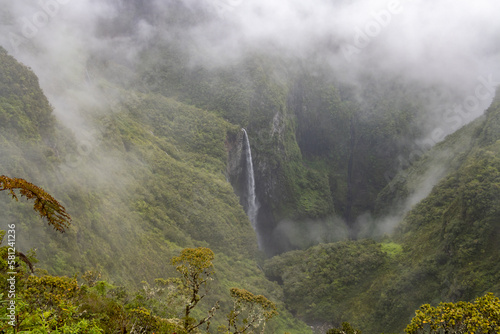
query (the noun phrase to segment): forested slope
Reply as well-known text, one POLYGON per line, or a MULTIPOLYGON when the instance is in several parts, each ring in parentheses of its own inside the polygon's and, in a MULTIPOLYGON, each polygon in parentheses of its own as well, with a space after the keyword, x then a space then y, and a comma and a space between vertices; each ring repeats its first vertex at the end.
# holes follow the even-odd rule
MULTIPOLYGON (((74 219, 66 234, 60 235, 33 213, 30 203, 10 201, 8 193, 2 191, 0 203, 3 223, 15 223, 17 227, 17 247, 25 252, 35 248, 41 267, 56 275, 71 275, 91 270, 102 273, 104 279, 133 290, 142 286, 142 282, 153 284, 153 279, 172 277, 175 271, 168 261, 184 247, 209 246, 216 254, 215 268, 219 278, 207 303, 220 299, 223 309, 230 306, 228 289, 234 286, 244 288, 278 301, 282 290, 266 279, 257 264, 258 252, 255 234, 225 175, 227 155, 224 143, 228 134, 240 130, 212 113, 158 95, 133 92, 105 84, 100 88, 121 96, 120 103, 104 113, 89 112, 86 122, 100 125, 83 141, 55 121, 50 104, 44 96, 33 73, 2 50, 0 63, 1 95, 1 166, 2 174, 26 179, 43 187, 61 202, 74 219)), ((275 325, 290 327, 292 321, 284 310, 275 325)))
POLYGON ((486 114, 427 151, 417 144, 426 136, 433 109, 448 88, 432 86, 381 69, 361 71, 348 80, 320 60, 290 57, 277 47, 264 51, 245 46, 245 53, 226 64, 212 64, 196 58, 185 32, 195 19, 211 21, 198 7, 173 6, 165 18, 147 10, 146 3, 129 4, 122 2, 127 14, 97 25, 96 34, 113 39, 133 35, 129 23, 144 20, 167 29, 172 34, 149 36, 148 45, 129 58, 92 51, 73 80, 76 94, 66 97, 78 124, 70 130, 57 121, 35 75, 0 48, 0 173, 26 179, 41 186, 61 201, 73 218, 73 224, 63 236, 54 231, 33 213, 29 203, 11 201, 8 194, 0 194, 1 222, 16 223, 19 249, 35 248, 42 267, 56 275, 71 275, 92 270, 102 273, 104 279, 132 290, 152 283, 155 278, 171 277, 175 271, 168 261, 183 248, 201 246, 215 250, 216 284, 206 306, 218 299, 227 311, 231 305, 227 290, 236 285, 279 302, 280 317, 268 326, 269 331, 311 332, 309 327, 295 318, 324 329, 347 320, 368 333, 401 331, 420 304, 473 299, 487 291, 499 293, 499 161, 500 109, 498 95, 486 114), (247 130, 252 152, 259 209, 257 232, 252 229, 229 173, 231 150, 241 144, 241 127, 247 130), (95 95, 94 105, 73 97, 95 95), (259 251, 256 233, 264 243, 259 251))
POLYGON ((176 43, 159 43, 144 53, 135 87, 167 96, 174 96, 182 101, 211 110, 230 122, 245 127, 249 135, 255 164, 256 193, 260 203, 258 230, 264 241, 264 250, 270 255, 293 249, 308 247, 319 242, 340 240, 348 234, 355 239, 363 228, 359 222, 360 216, 374 209, 377 195, 396 174, 399 167, 398 156, 406 156, 414 149, 416 139, 422 136, 420 124, 429 110, 421 97, 427 89, 423 86, 386 73, 378 77, 367 72, 356 78, 364 84, 351 84, 336 79, 336 73, 325 65, 250 51, 239 63, 224 67, 190 66, 188 56, 176 43), (309 231, 311 221, 322 231, 319 237, 309 231))
MULTIPOLYGON (((401 173, 381 194, 380 202, 393 197, 395 207, 410 206, 411 210, 403 218, 393 237, 388 237, 379 244, 367 240, 321 245, 302 251, 289 252, 268 261, 266 267, 267 276, 283 285, 287 305, 293 312, 310 323, 349 321, 369 333, 401 331, 409 321, 420 304, 428 303, 435 304, 441 301, 455 302, 460 300, 471 301, 487 292, 500 293, 499 245, 500 229, 500 173, 499 154, 500 132, 496 131, 499 125, 500 101, 498 95, 483 117, 452 135, 429 152, 417 163, 401 173), (432 176, 441 179, 421 201, 413 203, 411 199, 417 189, 417 185, 432 176)), ((385 214, 389 213, 390 206, 385 206, 385 214)))

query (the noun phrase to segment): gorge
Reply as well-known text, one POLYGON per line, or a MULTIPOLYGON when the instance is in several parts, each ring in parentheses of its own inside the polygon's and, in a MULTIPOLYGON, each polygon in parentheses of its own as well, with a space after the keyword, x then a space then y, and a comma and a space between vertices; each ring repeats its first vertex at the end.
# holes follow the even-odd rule
MULTIPOLYGON (((498 2, 453 3, 437 0, 430 9, 420 3, 405 4, 405 9, 348 63, 343 57, 342 48, 370 12, 384 10, 383 2, 362 0, 324 2, 232 1, 222 17, 207 1, 172 1, 85 0, 65 4, 29 39, 20 36, 25 19, 41 11, 39 5, 3 0, 0 29, 0 173, 39 184, 61 202, 74 219, 64 236, 53 232, 24 201, 12 202, 7 194, 0 194, 0 230, 13 223, 17 225, 17 248, 38 261, 33 278, 70 277, 101 277, 89 291, 108 299, 108 304, 88 300, 95 313, 110 306, 109 320, 114 309, 166 319, 180 318, 176 302, 161 294, 168 290, 162 285, 178 274, 169 261, 183 249, 201 247, 213 250, 215 275, 210 295, 199 304, 208 309, 220 301, 211 331, 228 322, 224 315, 235 305, 227 291, 236 286, 275 301, 280 314, 267 325, 267 333, 322 333, 347 321, 364 333, 401 332, 421 305, 473 300, 487 292, 500 293, 500 95, 497 86, 500 73, 498 2), (466 118, 456 112, 456 106, 468 107, 466 118), (23 43, 12 46, 11 36, 19 36, 23 43), (488 87, 477 85, 487 77, 488 87), (438 29, 444 21, 450 29, 438 29)), ((95 320, 111 326, 104 316, 95 320)), ((67 312, 59 308, 51 315, 67 312)))

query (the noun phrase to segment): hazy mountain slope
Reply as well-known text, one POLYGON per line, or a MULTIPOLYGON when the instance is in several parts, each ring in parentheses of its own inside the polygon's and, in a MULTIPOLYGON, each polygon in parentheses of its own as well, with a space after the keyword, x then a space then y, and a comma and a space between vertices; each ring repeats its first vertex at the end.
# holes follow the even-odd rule
MULTIPOLYGON (((200 68, 202 80, 180 65, 181 56, 170 67, 180 79, 161 67, 151 72, 156 75, 132 85, 133 71, 122 65, 94 63, 91 72, 98 88, 112 102, 86 115, 86 122, 97 125, 91 134, 72 136, 53 120, 47 102, 29 71, 3 52, 5 82, 22 90, 4 89, 2 117, 7 120, 24 120, 4 128, 2 151, 5 174, 26 178, 45 187, 62 201, 74 218, 74 223, 67 235, 59 236, 46 225, 31 223, 38 220, 28 207, 6 200, 1 203, 6 221, 19 221, 21 247, 36 247, 43 264, 56 274, 66 274, 95 268, 117 282, 129 285, 173 273, 167 260, 182 247, 205 245, 213 248, 221 259, 219 270, 223 279, 215 294, 220 297, 232 283, 243 282, 248 289, 279 299, 282 290, 265 279, 254 261, 257 251, 255 234, 226 177, 227 147, 244 125, 248 128, 256 166, 257 192, 261 202, 260 231, 267 239, 269 253, 345 238, 341 223, 330 217, 334 212, 349 222, 346 216, 350 209, 353 217, 375 206, 374 198, 387 181, 383 173, 395 163, 391 158, 411 151, 411 143, 396 144, 399 140, 418 137, 418 96, 403 89, 392 95, 384 95, 392 85, 381 82, 374 91, 366 91, 332 82, 320 76, 309 78, 306 73, 294 73, 276 59, 257 56, 248 57, 246 65, 227 72, 200 68), (40 115, 24 116, 32 96, 41 96, 40 115), (106 79, 117 71, 123 75, 124 83, 112 83, 106 79), (186 102, 216 110, 212 112, 189 106, 186 102), (38 131, 38 124, 45 124, 46 132, 38 131), (357 94, 369 95, 361 100, 357 94)), ((290 289, 283 273, 294 273, 296 256, 319 257, 305 253, 284 254, 284 261, 273 259, 267 267, 278 264, 271 277, 283 283, 289 309, 312 323, 335 323, 342 320, 352 320, 368 331, 401 328, 419 303, 457 297, 471 298, 496 277, 494 239, 481 240, 495 234, 495 210, 486 211, 495 203, 487 198, 471 216, 459 219, 452 214, 465 205, 454 196, 479 182, 496 180, 494 169, 478 179, 473 174, 497 165, 494 158, 497 122, 494 103, 487 116, 453 135, 394 180, 378 197, 378 216, 409 208, 428 192, 420 186, 425 179, 430 187, 441 178, 452 172, 427 198, 408 215, 399 238, 403 251, 396 245, 364 246, 363 242, 352 244, 353 260, 344 262, 347 268, 356 268, 354 275, 348 271, 325 278, 327 282, 311 286, 331 290, 333 277, 340 282, 362 275, 364 279, 350 287, 341 287, 342 294, 313 292, 319 298, 306 305, 295 305, 306 288, 290 289), (492 258, 486 258, 477 265, 479 283, 458 283, 454 270, 468 277, 474 274, 461 267, 466 256, 460 253, 457 268, 450 263, 442 273, 434 264, 448 251, 454 252, 453 239, 462 240, 477 256, 476 242, 493 251, 492 258), (381 266, 373 268, 370 260, 356 264, 358 253, 375 256, 381 266), (443 220, 465 234, 442 231, 443 220), (478 221, 479 229, 459 227, 470 221, 478 221), (442 286, 443 282, 453 282, 447 290, 442 286), (415 227, 425 223, 429 228, 422 230, 415 227), (460 188, 456 179, 464 179, 460 188), (336 305, 344 305, 340 314, 336 305)), ((328 276, 331 269, 313 261, 304 266, 305 276, 296 276, 298 280, 323 277, 315 272, 318 268, 328 276)), ((337 247, 325 251, 336 262, 337 247)), ((481 190, 495 198, 495 186, 481 190)), ((285 318, 282 325, 291 323, 285 318)))
POLYGON ((350 321, 369 333, 401 331, 420 304, 444 301, 471 300, 487 292, 500 293, 500 250, 499 246, 500 226, 500 132, 496 131, 500 123, 500 93, 483 117, 449 137, 442 143, 427 153, 426 157, 398 176, 383 194, 392 194, 396 200, 398 212, 406 207, 411 210, 404 218, 394 237, 381 244, 365 241, 319 245, 304 251, 289 252, 269 260, 265 267, 268 277, 277 281, 284 287, 286 304, 292 312, 312 324, 323 323, 338 325, 343 321, 350 321), (428 182, 440 181, 425 196, 414 192, 422 187, 422 182, 427 182, 426 177, 436 179, 428 182))
MULTIPOLYGON (((1 0, 0 44, 33 68, 54 108, 54 114, 33 73, 0 50, 0 173, 25 178, 40 185, 63 202, 75 220, 67 235, 59 235, 37 218, 25 201, 17 203, 0 193, 0 221, 18 223, 18 248, 36 247, 43 266, 58 275, 94 269, 102 271, 105 279, 130 287, 173 274, 168 259, 183 247, 208 246, 216 251, 217 282, 211 302, 220 298, 228 309, 227 288, 236 285, 281 301, 296 315, 315 325, 336 325, 346 319, 370 333, 401 329, 420 303, 472 298, 488 287, 498 292, 498 135, 500 131, 498 96, 488 113, 429 149, 482 113, 498 84, 500 45, 499 1, 453 2, 446 0, 407 3, 389 8, 384 1, 211 1, 185 0, 141 1, 121 0, 41 1, 33 2, 1 0), (231 168, 241 162, 242 126, 247 130, 252 152, 259 209, 257 231, 253 231, 241 204, 245 196, 234 180, 242 181, 241 168, 231 168), (262 268, 277 283, 266 280, 262 268), (371 236, 377 241, 353 240, 371 236), (263 242, 262 252, 257 249, 257 239, 263 242)), ((269 327, 270 331, 310 332, 309 328, 281 310, 282 317, 269 327)))
MULTIPOLYGON (((439 124, 445 133, 451 132, 450 117, 441 118, 441 111, 448 113, 446 103, 456 103, 467 88, 458 85, 444 85, 442 79, 426 78, 384 67, 380 64, 350 66, 343 58, 337 65, 340 39, 307 41, 308 49, 291 52, 289 45, 237 35, 246 28, 239 25, 237 17, 219 16, 215 7, 208 4, 187 2, 133 3, 126 1, 113 1, 102 15, 90 15, 96 48, 87 49, 87 56, 81 62, 80 76, 71 79, 91 78, 89 86, 96 85, 100 77, 129 91, 152 92, 215 113, 235 126, 245 127, 249 135, 254 161, 257 198, 260 204, 257 227, 265 252, 270 255, 315 244, 368 235, 365 222, 374 209, 378 194, 396 174, 400 164, 399 157, 407 157, 429 134, 429 127, 439 124)), ((233 9, 237 15, 250 14, 249 3, 233 9)), ((341 8, 346 4, 339 2, 334 5, 341 8)))
MULTIPOLYGON (((392 309, 390 299, 414 303, 466 300, 471 300, 487 291, 498 293, 500 274, 499 260, 500 252, 498 240, 500 236, 500 191, 499 185, 500 167, 498 158, 500 133, 490 131, 498 127, 500 107, 498 93, 496 99, 486 113, 485 117, 476 121, 477 128, 472 137, 472 144, 469 151, 455 157, 459 162, 455 171, 451 172, 433 188, 431 193, 410 211, 399 228, 396 237, 403 246, 402 261, 408 266, 403 273, 393 284, 379 306, 380 315, 387 314, 384 305, 392 309)), ((400 314, 409 313, 413 306, 400 307, 400 314)), ((453 135, 449 140, 451 153, 457 137, 453 135)), ((461 132, 467 142, 467 129, 461 132)), ((396 317, 386 317, 392 322, 396 317)), ((437 148, 436 155, 443 154, 437 148)), ((412 183, 410 175, 408 183, 412 183)), ((443 143, 444 148, 448 140, 443 143)), ((401 321, 399 327, 405 322, 401 321)))
MULTIPOLYGON (((174 269, 168 261, 184 247, 205 246, 212 248, 216 254, 215 264, 219 279, 207 304, 219 299, 224 310, 230 306, 228 288, 238 286, 278 301, 282 290, 266 279, 256 263, 257 247, 255 234, 225 175, 227 155, 224 143, 229 132, 240 130, 212 113, 198 109, 158 95, 137 93, 119 89, 106 83, 102 87, 110 97, 118 93, 121 102, 97 116, 91 114, 86 120, 100 125, 86 140, 77 140, 65 130, 60 130, 51 113, 51 108, 40 89, 33 73, 2 51, 0 65, 0 79, 10 87, 18 87, 18 91, 3 89, 2 118, 26 120, 26 125, 3 127, 0 168, 3 174, 24 178, 43 187, 61 201, 73 218, 73 222, 66 234, 60 236, 31 211, 29 203, 18 203, 10 200, 8 194, 2 192, 0 204, 2 224, 15 223, 17 227, 17 246, 21 251, 36 248, 41 267, 56 275, 71 275, 89 270, 99 270, 107 280, 133 288, 140 286, 142 282, 173 275, 174 269), (29 115, 30 109, 25 107, 34 101, 43 104, 36 116, 29 115), (17 109, 9 107, 17 100, 25 104, 17 109), (15 79, 11 81, 5 80, 6 74, 15 79), (47 127, 40 131, 36 129, 41 125, 47 127)), ((300 332, 309 331, 300 323, 293 324, 287 312, 282 310, 280 319, 269 326, 271 330, 277 326, 300 332)))
POLYGON ((319 242, 339 240, 345 237, 347 224, 351 236, 355 238, 360 229, 357 217, 374 209, 375 198, 398 168, 398 155, 408 155, 414 147, 416 139, 422 136, 419 125, 429 111, 421 97, 426 87, 386 74, 378 77, 368 74, 363 76, 364 85, 352 85, 335 79, 336 73, 323 65, 311 64, 292 59, 251 52, 237 64, 214 68, 190 65, 188 56, 177 43, 158 44, 144 52, 136 87, 145 91, 149 90, 212 110, 231 122, 247 128, 254 160, 257 197, 260 203, 258 231, 264 241, 264 248, 269 255, 287 250, 306 247, 319 242), (319 239, 312 225, 324 231, 319 239))

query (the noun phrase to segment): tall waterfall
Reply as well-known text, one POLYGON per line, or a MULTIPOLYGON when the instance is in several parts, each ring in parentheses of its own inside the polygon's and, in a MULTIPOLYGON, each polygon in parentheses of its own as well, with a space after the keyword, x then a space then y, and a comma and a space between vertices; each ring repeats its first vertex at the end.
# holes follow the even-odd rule
POLYGON ((245 160, 246 177, 246 186, 247 214, 250 220, 255 231, 256 231, 257 227, 257 215, 259 207, 256 197, 255 190, 255 185, 254 172, 250 145, 247 133, 245 129, 242 129, 244 134, 243 137, 243 146, 242 148, 245 160))

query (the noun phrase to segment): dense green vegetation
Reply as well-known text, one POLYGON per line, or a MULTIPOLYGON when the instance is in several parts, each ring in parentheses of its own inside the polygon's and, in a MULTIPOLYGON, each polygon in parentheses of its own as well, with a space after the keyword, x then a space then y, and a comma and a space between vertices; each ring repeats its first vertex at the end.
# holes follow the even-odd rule
POLYGON ((428 304, 423 305, 416 312, 415 316, 404 331, 409 334, 425 332, 444 332, 446 331, 456 333, 466 332, 479 333, 498 333, 500 330, 500 299, 489 293, 482 297, 478 297, 473 303, 466 302, 448 303, 440 303, 436 308, 428 304))
MULTIPOLYGON (((132 295, 123 287, 116 287, 103 280, 98 272, 89 271, 82 275, 79 283, 76 275, 72 278, 64 276, 52 276, 41 270, 33 271, 33 264, 36 260, 31 253, 28 257, 18 252, 13 251, 11 235, 14 230, 10 224, 8 232, 0 231, 0 243, 8 236, 8 244, 0 248, 0 274, 2 290, 0 297, 4 299, 0 307, 0 330, 4 333, 87 333, 91 334, 104 333, 192 333, 208 332, 213 317, 220 307, 218 302, 208 312, 208 316, 196 319, 203 311, 195 309, 200 301, 209 293, 214 274, 213 265, 214 254, 210 249, 201 247, 183 250, 180 255, 172 259, 172 263, 181 276, 167 279, 157 279, 153 287, 144 282, 143 289, 132 295)), ((265 324, 277 314, 275 304, 262 295, 255 295, 243 289, 231 288, 231 296, 235 302, 233 308, 227 315, 227 325, 221 325, 217 328, 219 333, 243 333, 265 328, 265 324)))
POLYGON ((29 330, 41 326, 52 329, 64 323, 72 330, 91 333, 108 332, 142 323, 161 332, 192 330, 218 300, 221 308, 213 318, 212 332, 224 325, 236 332, 247 324, 232 316, 243 313, 248 301, 261 301, 270 316, 274 308, 246 290, 229 290, 238 286, 275 301, 279 314, 266 325, 267 332, 310 333, 313 328, 370 333, 403 331, 419 305, 473 300, 487 292, 500 293, 500 93, 485 115, 458 131, 429 151, 413 155, 426 110, 423 87, 392 76, 363 75, 361 88, 334 80, 336 73, 319 65, 250 51, 241 61, 222 68, 191 64, 185 45, 162 41, 142 53, 138 66, 115 64, 95 54, 88 62, 96 90, 108 98, 95 110, 85 110, 81 116, 87 132, 76 126, 73 132, 57 122, 34 74, 0 48, 0 174, 23 178, 41 186, 60 200, 74 219, 65 236, 59 235, 48 225, 38 224, 30 203, 10 201, 6 192, 0 193, 1 223, 16 223, 17 245, 34 262, 35 255, 49 272, 19 273, 22 311, 33 316, 25 318, 29 330), (211 291, 192 312, 183 313, 177 302, 162 294, 177 271, 168 262, 183 249, 206 246, 214 251, 214 279, 211 291), (258 198, 260 205, 258 229, 265 247, 259 251, 256 235, 239 201, 237 188, 228 183, 228 151, 237 145, 241 127, 247 128, 251 142, 258 198), (378 229, 388 215, 393 218, 394 235, 382 235, 389 230, 378 229), (372 211, 374 222, 363 227, 357 217, 372 211), (49 297, 42 293, 53 282, 57 286, 49 297), (400 156, 413 159, 401 167, 400 156), (376 240, 358 238, 376 235, 376 240), (80 279, 64 277, 80 274, 80 279), (78 318, 75 312, 88 314, 78 318))
MULTIPOLYGON (((348 223, 352 238, 356 238, 361 229, 356 220, 358 216, 373 209, 378 194, 396 173, 399 155, 408 155, 413 148, 411 142, 421 134, 418 126, 427 111, 418 98, 423 88, 393 77, 383 78, 367 75, 358 79, 368 83, 360 88, 335 81, 332 70, 318 65, 251 52, 235 66, 208 68, 201 66, 193 67, 189 65, 189 57, 174 43, 164 45, 160 43, 144 52, 139 73, 140 90, 151 91, 211 110, 230 122, 245 127, 250 135, 255 166, 256 192, 261 204, 260 218, 265 250, 268 255, 315 244, 318 240, 305 237, 299 240, 283 231, 280 225, 283 221, 294 221, 294 227, 300 230, 311 220, 324 220, 322 228, 328 230, 339 225, 330 218, 335 214, 348 223)), ((334 233, 325 233, 322 242, 340 240, 334 233)))
POLYGON ((55 117, 50 113, 52 112, 47 99, 41 90, 33 90, 29 88, 38 86, 38 79, 36 75, 7 55, 7 51, 0 47, 0 56, 2 59, 2 70, 0 76, 0 127, 2 130, 2 135, 19 136, 22 138, 37 140, 48 137, 51 131, 55 126, 55 117))
MULTIPOLYGON (((220 279, 213 286, 214 293, 206 300, 207 305, 219 299, 223 310, 215 321, 219 323, 224 320, 223 313, 231 307, 229 288, 239 286, 278 302, 282 296, 281 288, 267 280, 257 264, 259 256, 254 231, 225 176, 226 157, 224 144, 227 134, 240 130, 212 113, 154 94, 143 94, 117 88, 104 82, 102 88, 112 95, 118 94, 123 100, 106 114, 89 113, 86 121, 99 124, 97 130, 80 139, 54 121, 48 102, 38 111, 53 121, 43 136, 36 131, 31 138, 24 126, 12 127, 0 133, 2 152, 0 164, 3 174, 15 177, 21 177, 41 186, 61 202, 74 219, 65 236, 59 235, 49 226, 35 223, 38 218, 28 202, 12 202, 6 192, 0 193, 0 208, 3 223, 16 223, 17 248, 25 252, 32 248, 45 268, 53 275, 71 275, 88 271, 100 272, 105 281, 134 290, 141 286, 142 281, 152 284, 156 278, 171 277, 175 270, 167 263, 182 247, 209 246, 216 254, 215 267, 220 279)), ((24 96, 43 95, 36 81, 25 82, 23 78, 35 75, 4 52, 0 64, 0 75, 7 71, 14 71, 21 94, 8 90, 2 91, 2 98, 8 101, 19 99, 25 104, 24 96)), ((280 316, 266 327, 270 330, 288 328, 297 332, 309 332, 304 324, 293 320, 279 302, 280 316)), ((35 127, 37 120, 26 117, 29 127, 35 127)), ((13 116, 15 110, 4 107, 1 111, 13 116)))
MULTIPOLYGON (((215 275, 213 264, 214 254, 210 249, 202 247, 186 249, 171 260, 180 276, 167 279, 157 279, 152 287, 144 281, 142 289, 132 295, 123 287, 116 287, 101 279, 101 273, 89 271, 82 275, 79 283, 76 274, 73 278, 49 275, 43 270, 33 271, 33 264, 37 261, 31 252, 28 256, 14 251, 10 240, 6 246, 0 247, 0 277, 3 283, 1 297, 6 297, 0 308, 0 329, 4 332, 43 333, 114 333, 119 332, 142 333, 201 333, 209 331, 212 319, 220 307, 219 302, 204 312, 196 309, 200 301, 208 295, 215 275)), ((423 305, 415 312, 415 316, 405 329, 406 333, 465 332, 497 333, 500 327, 499 309, 500 299, 489 293, 473 302, 441 303, 435 308, 428 304, 423 305)), ((227 324, 218 325, 217 333, 263 333, 267 322, 277 315, 275 304, 262 295, 255 295, 245 289, 231 288, 230 292, 234 305, 226 316, 227 324)), ((313 251, 311 255, 321 256, 324 260, 326 254, 364 256, 365 252, 354 254, 359 250, 363 251, 370 247, 370 241, 362 246, 343 245, 313 251)), ((347 279, 336 286, 338 290, 360 282, 358 273, 346 267, 337 269, 347 273, 336 279, 333 283, 339 283, 338 279, 347 279)), ((361 330, 353 328, 349 322, 343 322, 340 328, 330 328, 326 334, 360 334, 361 330)), ((10 224, 8 233, 0 230, 0 244, 6 235, 11 239, 13 228, 10 224)), ((303 273, 308 269, 311 263, 297 263, 296 268, 303 273)), ((289 281, 290 269, 279 278, 289 281)), ((326 284, 321 289, 325 294, 332 290, 326 284)), ((349 263, 356 262, 348 258, 349 263)), ((372 263, 375 267, 381 263, 372 263)), ((316 308, 313 302, 310 308, 316 308)), ((309 290, 315 289, 309 285, 309 290)))
MULTIPOLYGON (((500 112, 498 97, 485 116, 452 136, 428 153, 422 161, 404 172, 405 177, 397 177, 382 194, 386 198, 406 198, 415 190, 415 185, 429 170, 429 164, 436 166, 436 160, 447 167, 448 174, 432 190, 429 195, 414 207, 403 220, 391 242, 376 243, 366 240, 320 245, 301 251, 288 252, 267 262, 266 274, 283 286, 286 303, 291 311, 310 323, 335 321, 336 326, 342 321, 350 321, 363 330, 371 333, 401 330, 414 310, 421 304, 448 301, 471 300, 487 292, 499 293, 500 271, 499 262, 500 204, 500 133, 493 134, 489 129, 496 126, 500 112), (457 153, 442 158, 445 151, 457 153)), ((400 201, 394 201, 395 205, 402 205, 400 201)))
POLYGON ((270 279, 275 280, 283 285, 286 304, 293 314, 310 323, 328 322, 333 319, 353 322, 357 324, 368 321, 362 318, 370 312, 377 300, 376 295, 366 296, 364 300, 353 298, 361 291, 369 290, 374 281, 375 277, 379 277, 389 269, 392 260, 375 241, 364 240, 357 242, 341 242, 330 244, 322 244, 303 251, 293 251, 275 257, 266 263, 266 273, 270 279))

